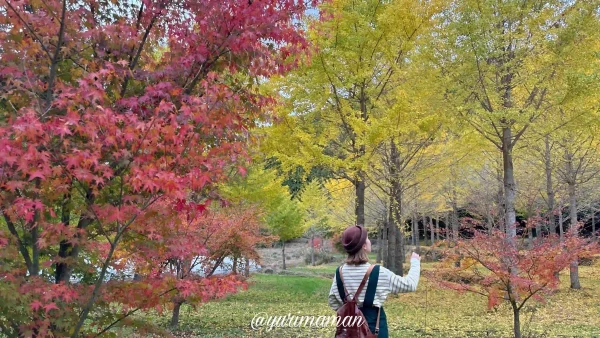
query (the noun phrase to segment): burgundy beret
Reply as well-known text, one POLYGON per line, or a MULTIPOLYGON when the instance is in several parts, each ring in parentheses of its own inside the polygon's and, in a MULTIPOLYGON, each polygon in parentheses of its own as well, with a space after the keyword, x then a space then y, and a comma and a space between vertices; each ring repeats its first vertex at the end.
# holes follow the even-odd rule
POLYGON ((354 254, 358 252, 366 241, 367 237, 367 230, 363 226, 358 225, 349 227, 343 232, 342 237, 342 244, 345 250, 349 254, 354 254))

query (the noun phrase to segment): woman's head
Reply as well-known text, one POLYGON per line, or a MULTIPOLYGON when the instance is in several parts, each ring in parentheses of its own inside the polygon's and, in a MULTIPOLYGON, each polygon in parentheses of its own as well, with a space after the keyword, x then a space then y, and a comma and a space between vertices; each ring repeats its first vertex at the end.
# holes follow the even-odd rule
POLYGON ((346 261, 347 264, 354 265, 362 264, 368 262, 368 253, 371 252, 371 243, 368 237, 367 230, 362 226, 359 225, 353 226, 347 228, 342 235, 342 244, 345 250, 348 254, 346 261))

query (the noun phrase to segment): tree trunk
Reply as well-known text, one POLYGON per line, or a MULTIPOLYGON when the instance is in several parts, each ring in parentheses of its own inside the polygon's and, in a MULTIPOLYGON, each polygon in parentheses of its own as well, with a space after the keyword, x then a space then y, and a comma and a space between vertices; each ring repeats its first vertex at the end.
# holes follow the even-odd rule
MULTIPOLYGON (((357 174, 356 195, 356 225, 365 225, 364 207, 365 195, 365 174, 362 170, 358 170, 357 174)), ((365 86, 364 84, 360 87, 359 100, 362 121, 366 124, 369 117, 368 110, 368 96, 365 90, 365 86)), ((359 146, 358 153, 356 154, 358 159, 362 159, 366 153, 366 146, 364 143, 359 146)))
POLYGON ((39 227, 37 226, 39 219, 39 213, 36 209, 34 218, 35 220, 35 224, 30 232, 31 237, 32 259, 32 265, 33 267, 32 272, 32 276, 39 276, 39 259, 40 255, 39 238, 39 227))
POLYGON ((383 229, 382 236, 382 242, 383 246, 382 251, 382 255, 383 265, 386 267, 390 266, 389 265, 389 258, 388 246, 389 248, 388 241, 388 237, 389 229, 388 222, 384 219, 382 222, 383 229))
POLYGON ((382 260, 383 240, 383 226, 382 222, 378 221, 377 222, 377 230, 378 228, 377 239, 378 245, 376 259, 376 263, 381 264, 382 260))
POLYGON ((539 223, 540 216, 539 211, 536 211, 536 215, 537 219, 536 224, 536 238, 537 238, 541 237, 542 233, 542 226, 540 222, 539 223))
POLYGON ((171 328, 175 328, 178 327, 180 311, 181 305, 182 307, 182 302, 180 301, 175 301, 170 324, 171 328))
POLYGON ((492 233, 494 223, 492 214, 489 207, 486 209, 486 214, 488 234, 491 235, 492 233))
MULTIPOLYGON (((80 251, 80 245, 78 244, 72 245, 71 242, 65 240, 60 243, 58 256, 73 261, 77 258, 80 251)), ((61 282, 69 283, 72 270, 72 262, 68 263, 64 261, 56 264, 55 281, 57 284, 61 282)), ((61 218, 62 221, 67 227, 70 222, 70 215, 71 209, 67 206, 70 202, 70 197, 65 197, 61 218)), ((90 217, 85 215, 81 215, 76 227, 78 230, 87 228, 94 220, 90 217)), ((94 204, 95 197, 91 191, 86 191, 86 202, 90 205, 94 204)), ((80 231, 74 237, 76 239, 80 238, 80 231)))
POLYGON ((459 228, 458 209, 457 192, 455 187, 453 188, 452 207, 452 240, 456 242, 459 238, 459 228))
POLYGON ((396 234, 396 249, 395 256, 396 274, 403 275, 404 251, 404 237, 403 226, 404 222, 402 214, 402 189, 399 183, 396 190, 395 203, 395 209, 394 207, 395 214, 394 221, 392 225, 396 234))
POLYGON ((521 338, 520 321, 520 311, 517 305, 514 301, 510 301, 513 309, 513 324, 514 338, 521 338))
MULTIPOLYGON (((503 162, 503 177, 504 199, 504 223, 508 241, 507 245, 509 250, 517 250, 516 237, 516 214, 515 207, 516 187, 514 174, 513 157, 513 145, 514 147, 511 125, 505 123, 505 119, 501 119, 504 125, 501 129, 502 133, 501 147, 503 162)), ((512 83, 513 73, 511 72, 509 63, 512 51, 508 51, 506 55, 509 59, 502 62, 503 74, 501 78, 501 82, 504 92, 502 99, 502 106, 507 109, 513 108, 512 97, 512 83)), ((516 266, 507 262, 509 265, 509 271, 511 276, 516 276, 518 272, 516 266)), ((516 325, 515 337, 520 338, 520 327, 516 325)), ((516 291, 511 290, 513 300, 517 298, 516 291)), ((518 310, 515 314, 515 324, 518 324, 518 310)))
POLYGON ((393 210, 394 200, 393 196, 390 196, 390 204, 388 210, 388 220, 387 220, 389 232, 388 233, 388 262, 389 266, 387 266, 388 269, 397 274, 396 256, 397 246, 397 234, 396 227, 393 220, 393 210))
MULTIPOLYGON (((515 200, 516 188, 514 176, 512 148, 513 148, 512 141, 512 131, 510 127, 502 128, 503 141, 502 143, 503 147, 502 151, 503 155, 504 182, 505 206, 505 222, 506 232, 512 243, 516 234, 516 223, 515 200)), ((514 246, 514 243, 510 244, 514 246)))
POLYGON ((420 246, 420 228, 419 224, 418 217, 415 217, 415 241, 416 251, 419 255, 421 253, 420 246))
POLYGON ((506 232, 505 225, 505 210, 504 193, 502 171, 498 168, 497 170, 497 174, 498 190, 497 195, 498 211, 499 223, 500 231, 502 232, 506 232))
POLYGON ((403 275, 404 252, 403 237, 401 233, 401 231, 398 227, 394 227, 394 231, 396 232, 396 244, 395 261, 396 269, 395 273, 398 275, 403 275))
POLYGON ((414 213, 414 211, 411 215, 411 245, 416 246, 416 234, 415 236, 416 230, 415 231, 416 226, 416 217, 414 213))
POLYGON ((237 273, 238 258, 236 255, 233 259, 232 269, 232 273, 234 274, 238 274, 237 273))
POLYGON ((592 225, 592 236, 595 240, 597 238, 595 222, 595 208, 592 207, 592 215, 591 219, 592 225))
POLYGON ((315 232, 311 233, 311 265, 314 266, 315 266, 315 260, 314 239, 314 233, 315 232))
POLYGON ((449 236, 449 228, 450 230, 449 223, 449 212, 446 212, 445 215, 445 234, 444 239, 447 239, 449 236))
MULTIPOLYGON (((70 269, 68 265, 63 262, 56 264, 55 275, 55 283, 58 284, 61 282, 69 283, 70 279, 70 269)), ((70 194, 66 194, 63 199, 61 220, 65 227, 68 227, 70 223, 70 200, 71 202, 70 194)), ((60 242, 59 250, 58 254, 61 259, 65 259, 71 251, 71 243, 65 239, 60 242)))
POLYGON ((365 191, 365 187, 364 174, 359 171, 355 187, 356 189, 355 211, 356 219, 356 225, 365 225, 364 209, 365 191))
POLYGON ((549 228, 547 232, 555 234, 558 232, 557 215, 555 215, 555 195, 552 182, 551 152, 549 137, 550 136, 546 135, 545 140, 545 149, 544 160, 545 164, 546 184, 547 196, 548 220, 548 224, 549 228))
POLYGON ((430 219, 431 235, 431 239, 432 245, 431 251, 432 259, 435 260, 437 259, 437 255, 433 247, 434 246, 436 242, 435 240, 437 225, 437 215, 433 214, 435 218, 431 217, 430 219), (435 220, 435 224, 434 222, 435 220))
MULTIPOLYGON (((390 169, 391 182, 390 215, 389 225, 394 236, 393 240, 395 249, 393 253, 391 251, 389 255, 394 255, 393 259, 391 262, 394 269, 394 273, 402 275, 403 273, 404 249, 403 251, 404 234, 402 229, 403 225, 402 185, 398 177, 398 172, 401 167, 400 155, 393 138, 390 141, 390 160, 391 164, 390 169)), ((392 240, 391 237, 389 245, 391 245, 392 240)))
POLYGON ((559 199, 558 218, 559 233, 560 241, 563 242, 564 242, 564 221, 562 212, 563 210, 562 199, 559 199))
POLYGON ((440 239, 440 232, 439 219, 437 214, 436 213, 435 222, 435 238, 438 242, 440 239))
POLYGON ((244 275, 247 277, 249 277, 250 273, 250 261, 248 257, 246 257, 245 260, 244 275))
POLYGON ((282 241, 282 253, 283 265, 282 269, 285 270, 286 270, 286 264, 285 247, 285 241, 282 240, 281 243, 282 241))
POLYGON ((424 243, 426 246, 428 238, 427 233, 428 228, 427 223, 427 218, 425 215, 425 213, 423 213, 422 217, 423 229, 423 233, 424 243))
POLYGON ((396 227, 397 236, 396 237, 396 256, 395 260, 396 264, 397 272, 396 274, 401 275, 403 275, 403 267, 405 254, 404 247, 404 237, 402 232, 400 228, 396 227))
MULTIPOLYGON (((577 227, 578 223, 577 215, 576 194, 575 196, 576 191, 575 184, 574 180, 569 182, 568 191, 569 189, 570 207, 570 227, 569 231, 572 236, 578 236, 578 231, 577 227)), ((575 258, 570 264, 570 283, 572 289, 579 289, 581 288, 578 271, 578 260, 576 256, 575 258)))
POLYGON ((435 240, 434 235, 435 237, 434 225, 432 217, 429 217, 429 221, 430 235, 430 240, 431 244, 429 245, 433 246, 435 244, 435 240))

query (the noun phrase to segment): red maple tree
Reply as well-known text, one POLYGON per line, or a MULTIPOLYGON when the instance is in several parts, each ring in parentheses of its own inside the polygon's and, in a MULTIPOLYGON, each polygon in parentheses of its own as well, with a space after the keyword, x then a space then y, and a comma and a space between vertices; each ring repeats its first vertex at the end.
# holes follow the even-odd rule
MULTIPOLYGON (((157 238, 159 222, 139 222, 161 202, 188 201, 202 207, 220 198, 212 187, 236 170, 242 174, 250 128, 269 117, 265 112, 274 99, 259 94, 257 80, 288 71, 308 45, 296 21, 308 8, 304 0, 225 1, 157 0, 128 1, 4 0, 0 6, 0 216, 0 294, 1 330, 6 333, 40 337, 94 335, 111 325, 115 317, 115 304, 128 296, 145 300, 149 305, 161 303, 156 298, 170 297, 163 273, 146 277, 143 283, 120 283, 108 281, 110 271, 123 269, 125 252, 134 256, 140 248, 126 245, 144 233, 147 242, 167 240, 169 236, 157 238)), ((181 250, 188 254, 199 253, 182 238, 181 250)))
MULTIPOLYGON (((576 235, 576 231, 571 232, 562 239, 553 234, 537 237, 532 240, 520 235, 510 236, 505 232, 494 229, 490 231, 474 219, 463 219, 462 233, 467 237, 456 240, 453 246, 445 249, 444 258, 436 269, 424 273, 443 288, 455 290, 461 293, 472 292, 487 297, 488 310, 494 308, 504 301, 509 303, 513 311, 513 329, 515 338, 521 338, 520 310, 531 299, 542 302, 559 287, 559 272, 568 266, 576 258, 590 257, 600 252, 596 242, 576 235)), ((543 220, 538 217, 532 217, 527 222, 526 228, 535 228, 537 223, 543 220)))
MULTIPOLYGON (((142 226, 136 231, 137 237, 127 243, 127 247, 136 247, 135 253, 131 254, 134 250, 125 247, 123 264, 128 264, 134 268, 136 275, 143 275, 142 282, 160 276, 165 289, 175 291, 170 293, 173 310, 171 325, 177 327, 180 307, 183 303, 198 304, 210 299, 219 298, 238 289, 247 286, 242 277, 237 274, 237 267, 244 258, 247 264, 251 262, 260 263, 260 258, 256 249, 256 245, 271 242, 274 237, 261 235, 259 210, 247 208, 231 207, 205 209, 194 204, 180 201, 176 203, 164 203, 147 214, 140 224, 151 222, 160 225, 151 229, 142 226), (226 258, 232 262, 231 266, 224 266, 226 258), (232 273, 216 274, 220 270, 232 273), (151 236, 153 241, 145 240, 151 236)), ((125 296, 121 303, 130 301, 129 308, 136 310, 147 306, 147 300, 141 303, 137 297, 129 299, 125 296)), ((158 308, 162 308, 168 300, 162 298, 156 303, 158 308)))

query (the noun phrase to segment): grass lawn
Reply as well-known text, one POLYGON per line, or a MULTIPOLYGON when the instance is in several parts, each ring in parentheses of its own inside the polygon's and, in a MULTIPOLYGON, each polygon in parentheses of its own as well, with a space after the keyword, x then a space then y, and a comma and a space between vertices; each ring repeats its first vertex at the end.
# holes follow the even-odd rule
MULTIPOLYGON (((327 304, 328 294, 337 263, 313 267, 309 266, 290 268, 287 275, 256 274, 251 277, 249 289, 218 301, 205 304, 195 310, 188 306, 182 309, 179 336, 192 337, 334 337, 334 328, 281 328, 254 330, 249 325, 255 315, 260 313, 272 316, 280 316, 290 314, 319 316, 335 314, 327 304)), ((497 310, 486 311, 487 298, 472 294, 460 295, 453 291, 439 290, 422 278, 417 292, 388 297, 384 307, 387 314, 390 337, 510 337, 512 332, 512 312, 508 304, 501 305, 497 310)), ((569 290, 568 269, 561 273, 562 286, 559 292, 552 296, 546 304, 531 302, 525 307, 521 316, 524 337, 600 337, 600 263, 593 266, 580 266, 581 290, 569 290)), ((167 327, 170 313, 160 316, 146 313, 142 315, 162 327, 167 327)), ((423 263, 423 269, 432 269, 432 263, 423 263)), ((126 335, 124 331, 116 335, 126 335)))

